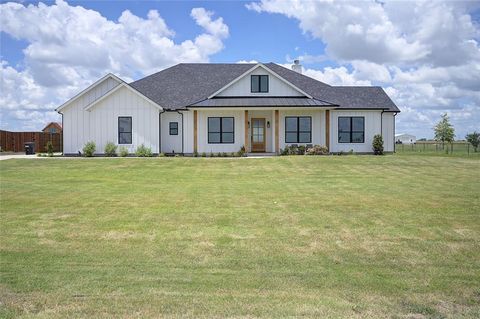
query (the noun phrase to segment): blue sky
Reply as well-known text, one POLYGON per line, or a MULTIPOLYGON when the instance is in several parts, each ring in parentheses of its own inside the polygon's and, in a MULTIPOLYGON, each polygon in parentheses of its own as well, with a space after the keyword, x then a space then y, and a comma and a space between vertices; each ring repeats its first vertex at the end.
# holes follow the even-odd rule
POLYGON ((2 74, 1 85, 1 128, 13 130, 39 130, 46 122, 60 118, 53 109, 108 71, 128 80, 136 79, 180 62, 230 62, 249 61, 274 62, 288 66, 293 58, 300 58, 306 75, 333 85, 381 85, 402 110, 397 123, 397 131, 412 133, 422 137, 432 137, 432 127, 443 112, 448 112, 457 128, 457 136, 461 138, 469 131, 480 130, 480 93, 479 6, 473 2, 368 2, 291 2, 287 0, 266 0, 258 2, 206 2, 106 1, 32 2, 14 3, 2 2, 1 45, 2 74))

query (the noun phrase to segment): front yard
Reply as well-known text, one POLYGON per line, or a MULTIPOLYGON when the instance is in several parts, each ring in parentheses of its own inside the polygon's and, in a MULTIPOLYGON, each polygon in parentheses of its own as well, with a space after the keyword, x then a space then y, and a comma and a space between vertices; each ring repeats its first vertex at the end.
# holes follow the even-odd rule
POLYGON ((8 160, 0 162, 1 197, 0 216, 0 317, 49 318, 135 317, 219 317, 250 318, 254 317, 391 318, 478 318, 480 314, 480 164, 479 157, 381 156, 282 157, 259 159, 237 158, 123 158, 8 160))

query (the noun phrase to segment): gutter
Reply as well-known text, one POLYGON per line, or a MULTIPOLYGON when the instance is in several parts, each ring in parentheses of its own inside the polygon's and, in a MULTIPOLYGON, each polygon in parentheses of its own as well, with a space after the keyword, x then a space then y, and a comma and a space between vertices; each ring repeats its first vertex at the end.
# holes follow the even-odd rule
POLYGON ((61 143, 62 151, 62 155, 63 157, 65 153, 64 150, 64 122, 63 113, 62 113, 59 111, 56 112, 61 115, 62 119, 62 132, 61 143))
POLYGON ((394 114, 394 118, 393 129, 394 127, 393 142, 394 148, 393 152, 396 153, 395 133, 396 127, 395 129, 396 123, 396 119, 395 119, 398 113, 399 112, 395 112, 394 114))

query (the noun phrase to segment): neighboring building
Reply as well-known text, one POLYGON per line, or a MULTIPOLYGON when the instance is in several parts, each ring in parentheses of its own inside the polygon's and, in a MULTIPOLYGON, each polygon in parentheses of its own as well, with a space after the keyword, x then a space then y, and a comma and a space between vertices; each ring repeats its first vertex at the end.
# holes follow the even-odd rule
POLYGON ((42 132, 47 133, 62 133, 62 127, 61 123, 55 122, 51 122, 45 126, 42 130, 42 132))
POLYGON ((395 135, 395 139, 396 143, 409 144, 415 144, 416 142, 416 136, 402 133, 403 134, 397 134, 395 135))
POLYGON ((382 134, 387 153, 394 151, 395 114, 400 111, 381 87, 331 86, 273 63, 259 64, 179 64, 129 84, 110 73, 56 109, 63 115, 64 154, 77 154, 89 140, 97 144, 97 153, 102 153, 106 143, 111 142, 127 147, 132 154, 141 143, 151 148, 154 153, 235 152, 245 145, 247 152, 260 152, 277 153, 288 145, 324 145, 333 153, 344 151, 372 153, 372 142, 374 134, 382 134))

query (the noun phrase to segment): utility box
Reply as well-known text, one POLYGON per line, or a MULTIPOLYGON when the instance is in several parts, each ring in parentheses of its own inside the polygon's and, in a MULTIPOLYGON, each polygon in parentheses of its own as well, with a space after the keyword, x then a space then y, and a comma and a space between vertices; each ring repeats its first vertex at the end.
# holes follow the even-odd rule
POLYGON ((31 155, 35 154, 35 143, 33 142, 26 142, 28 143, 24 143, 25 154, 27 155, 31 155))

